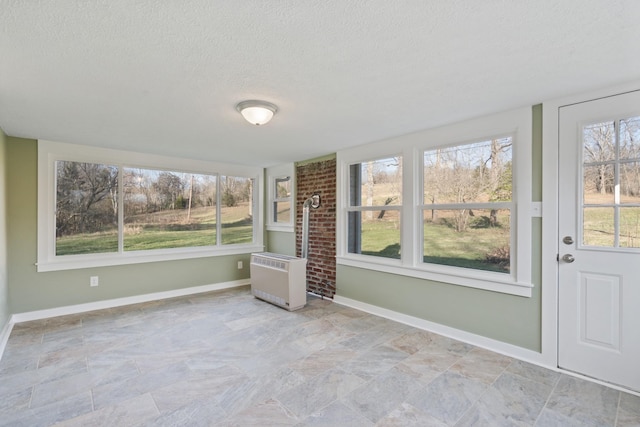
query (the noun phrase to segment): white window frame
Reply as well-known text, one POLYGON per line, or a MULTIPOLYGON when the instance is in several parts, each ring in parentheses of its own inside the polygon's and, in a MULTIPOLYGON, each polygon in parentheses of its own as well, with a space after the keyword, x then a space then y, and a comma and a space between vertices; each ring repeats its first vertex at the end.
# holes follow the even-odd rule
POLYGON ((251 253, 264 251, 262 210, 263 203, 262 168, 233 165, 125 151, 100 148, 42 140, 38 140, 38 254, 36 266, 38 272, 65 270, 197 258, 251 253), (216 244, 210 246, 162 249, 91 254, 55 256, 56 236, 55 212, 56 180, 56 161, 70 161, 113 165, 120 168, 127 167, 168 170, 222 176, 236 176, 254 179, 254 191, 252 203, 253 221, 253 240, 251 244, 220 245, 216 244))
POLYGON ((267 180, 267 220, 266 222, 268 231, 295 232, 296 203, 295 194, 295 168, 293 163, 286 164, 270 167, 266 169, 267 180), (290 177, 290 195, 289 199, 291 208, 291 214, 288 222, 278 222, 274 221, 272 210, 275 202, 287 201, 285 199, 277 197, 276 186, 276 180, 281 178, 290 177))
POLYGON ((338 167, 337 228, 336 244, 338 264, 498 292, 527 297, 532 295, 531 260, 531 226, 533 214, 539 216, 539 206, 532 205, 532 168, 531 159, 532 137, 532 108, 522 108, 385 140, 337 152, 338 167), (423 250, 422 211, 424 203, 422 190, 423 180, 423 154, 425 150, 483 140, 502 135, 513 135, 513 188, 512 201, 515 206, 512 210, 512 270, 509 274, 425 263, 421 259, 423 250), (349 165, 370 159, 389 157, 400 152, 403 158, 403 205, 401 211, 401 260, 347 253, 347 221, 349 185, 349 165))
MULTIPOLYGON (((375 205, 371 206, 362 204, 358 205, 351 205, 350 201, 351 197, 351 186, 350 182, 351 178, 350 173, 350 167, 356 164, 361 165, 371 161, 375 162, 380 160, 393 158, 396 157, 402 158, 402 153, 396 152, 390 155, 371 157, 354 162, 349 163, 347 166, 346 176, 347 184, 346 191, 347 203, 346 207, 347 215, 351 212, 360 212, 361 214, 365 212, 373 212, 385 210, 388 211, 399 211, 400 224, 402 225, 404 220, 402 215, 403 210, 404 198, 401 196, 402 204, 386 205, 375 205)), ((401 261, 394 258, 390 258, 374 255, 356 254, 349 252, 348 247, 349 241, 348 233, 345 237, 347 246, 345 253, 356 255, 370 259, 372 263, 381 258, 386 260, 390 263, 398 263, 401 261)), ((402 249, 402 230, 400 236, 400 245, 402 249)), ((348 217, 346 220, 347 234, 348 232, 348 217)), ((405 162, 403 158, 401 162, 405 162)))

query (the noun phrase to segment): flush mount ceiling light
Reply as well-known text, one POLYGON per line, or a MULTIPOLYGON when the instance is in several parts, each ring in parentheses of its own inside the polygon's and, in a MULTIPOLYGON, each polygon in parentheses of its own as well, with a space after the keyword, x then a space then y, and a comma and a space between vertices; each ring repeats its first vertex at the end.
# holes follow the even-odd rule
POLYGON ((256 100, 247 100, 237 104, 236 108, 248 122, 254 125, 263 125, 269 122, 277 111, 277 106, 269 102, 256 100))

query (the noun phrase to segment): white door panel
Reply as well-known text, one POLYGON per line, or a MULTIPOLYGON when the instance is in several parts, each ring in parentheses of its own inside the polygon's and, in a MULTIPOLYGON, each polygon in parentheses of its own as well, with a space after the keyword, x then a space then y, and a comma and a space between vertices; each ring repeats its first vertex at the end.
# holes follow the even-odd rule
POLYGON ((640 91, 628 93, 560 108, 559 235, 559 326, 558 361, 560 367, 602 380, 640 391, 640 91))

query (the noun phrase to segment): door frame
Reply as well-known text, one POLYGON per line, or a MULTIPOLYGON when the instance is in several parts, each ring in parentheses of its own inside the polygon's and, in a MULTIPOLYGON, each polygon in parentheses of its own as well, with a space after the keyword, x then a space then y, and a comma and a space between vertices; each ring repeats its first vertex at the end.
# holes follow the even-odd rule
MULTIPOLYGON (((559 172, 559 108, 640 89, 640 80, 626 84, 554 100, 543 102, 542 167, 542 197, 543 203, 542 244, 542 266, 541 279, 542 285, 541 306, 541 360, 544 365, 571 375, 576 375, 558 368, 558 335, 559 319, 558 312, 559 306, 558 302, 559 266, 557 259, 559 252, 559 184, 558 180, 559 172)), ((602 382, 614 388, 618 387, 602 382)))

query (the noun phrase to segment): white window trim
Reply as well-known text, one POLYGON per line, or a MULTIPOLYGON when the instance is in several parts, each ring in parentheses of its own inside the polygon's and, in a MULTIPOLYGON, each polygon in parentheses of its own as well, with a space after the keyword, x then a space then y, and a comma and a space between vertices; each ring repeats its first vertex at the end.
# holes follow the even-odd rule
POLYGON ((267 179, 267 220, 266 222, 268 231, 274 231, 287 232, 291 233, 295 232, 295 225, 294 223, 296 214, 295 203, 295 168, 293 163, 286 164, 270 167, 266 169, 267 179), (277 200, 277 195, 275 191, 275 179, 286 177, 291 177, 290 189, 291 199, 290 197, 291 207, 291 214, 288 223, 280 222, 274 222, 272 214, 273 203, 277 200))
POLYGON ((233 165, 125 151, 100 148, 42 140, 38 140, 38 242, 37 271, 41 272, 175 260, 250 253, 263 251, 263 201, 262 168, 233 165), (232 245, 180 248, 98 254, 55 256, 55 175, 55 162, 60 160, 93 163, 108 164, 120 167, 134 167, 171 170, 204 174, 214 174, 249 177, 255 180, 253 206, 253 218, 254 224, 253 243, 232 245))
POLYGON ((372 270, 521 296, 530 297, 532 293, 531 265, 532 171, 531 157, 532 137, 532 108, 523 108, 381 141, 337 152, 338 169, 337 226, 337 264, 372 270), (497 135, 514 135, 513 156, 513 181, 515 207, 511 215, 515 225, 515 260, 512 265, 514 271, 508 274, 423 263, 420 258, 422 253, 422 175, 423 151, 438 147, 482 140, 497 135), (401 236, 402 258, 399 260, 347 253, 347 222, 349 178, 349 165, 375 158, 389 157, 400 152, 403 158, 403 204, 401 210, 401 236))

